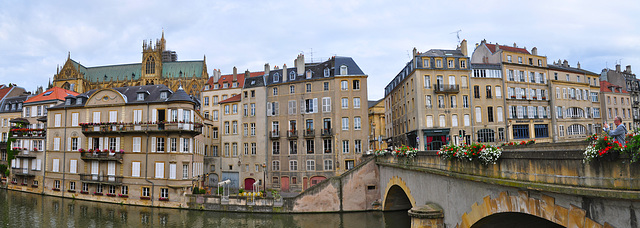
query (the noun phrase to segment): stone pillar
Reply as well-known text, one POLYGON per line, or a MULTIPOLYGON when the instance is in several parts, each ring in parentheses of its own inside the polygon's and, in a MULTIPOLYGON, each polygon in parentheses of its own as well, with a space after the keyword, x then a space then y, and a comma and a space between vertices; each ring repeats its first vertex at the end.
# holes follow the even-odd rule
POLYGON ((408 213, 411 218, 411 227, 414 228, 423 228, 421 227, 430 228, 444 228, 444 213, 442 208, 438 205, 434 203, 427 203, 426 205, 420 206, 415 207, 409 210, 408 213))

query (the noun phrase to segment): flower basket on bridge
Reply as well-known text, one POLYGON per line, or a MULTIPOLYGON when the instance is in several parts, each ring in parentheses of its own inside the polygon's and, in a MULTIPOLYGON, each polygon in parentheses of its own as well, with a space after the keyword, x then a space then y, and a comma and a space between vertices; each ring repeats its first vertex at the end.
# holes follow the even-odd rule
POLYGON ((586 140, 592 142, 586 149, 584 153, 585 156, 582 162, 590 162, 594 160, 609 161, 613 161, 618 160, 620 153, 627 154, 632 162, 636 162, 640 160, 640 134, 634 133, 625 135, 626 146, 622 146, 620 142, 614 141, 614 138, 610 137, 606 134, 599 136, 595 134, 588 137, 586 140))
POLYGON ((451 144, 443 146, 438 152, 438 155, 443 159, 450 160, 477 161, 478 161, 484 165, 495 164, 501 155, 502 149, 494 146, 482 144, 476 144, 474 143, 470 145, 460 146, 451 144))

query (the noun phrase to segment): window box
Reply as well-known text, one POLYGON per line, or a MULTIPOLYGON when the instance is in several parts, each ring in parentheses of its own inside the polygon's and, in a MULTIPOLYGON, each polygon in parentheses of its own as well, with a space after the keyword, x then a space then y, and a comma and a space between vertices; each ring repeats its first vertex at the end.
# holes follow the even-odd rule
POLYGON ((107 193, 106 195, 111 197, 115 197, 117 195, 115 194, 107 193))
POLYGON ((11 181, 11 184, 17 184, 17 182, 15 181, 11 181))
POLYGON ((118 197, 124 198, 128 198, 128 195, 120 194, 118 194, 118 197))
POLYGON ((31 185, 31 187, 37 188, 39 186, 37 185, 33 184, 35 185, 31 185))
POLYGON ((27 186, 27 183, 21 183, 22 186, 27 186))
POLYGON ((77 191, 69 189, 67 191, 71 193, 75 193, 77 191))
POLYGON ((160 201, 169 201, 169 198, 160 197, 159 200, 160 201))
POLYGON ((150 197, 141 196, 140 199, 143 200, 150 200, 150 197))
POLYGON ((60 191, 60 189, 58 188, 52 188, 53 191, 60 191))
POLYGON ((89 194, 88 191, 80 191, 81 194, 89 194))
POLYGON ((101 196, 104 194, 100 192, 94 192, 93 194, 96 195, 101 196))
POLYGON ((542 100, 546 100, 546 96, 545 98, 543 95, 542 100))
POLYGON ((534 95, 533 100, 537 100, 537 97, 535 96, 534 95))
POLYGON ((516 99, 516 96, 511 96, 511 99, 516 99))

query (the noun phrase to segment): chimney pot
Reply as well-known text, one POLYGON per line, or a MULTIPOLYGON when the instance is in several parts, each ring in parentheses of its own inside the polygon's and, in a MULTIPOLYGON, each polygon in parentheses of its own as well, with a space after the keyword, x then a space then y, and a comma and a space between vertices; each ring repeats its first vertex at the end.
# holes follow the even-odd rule
POLYGON ((620 64, 616 64, 616 72, 621 72, 621 65, 620 64))
POLYGON ((625 72, 630 74, 631 72, 631 65, 627 65, 626 68, 625 72))
POLYGON ((236 82, 237 80, 237 69, 234 65, 233 70, 233 82, 236 82))

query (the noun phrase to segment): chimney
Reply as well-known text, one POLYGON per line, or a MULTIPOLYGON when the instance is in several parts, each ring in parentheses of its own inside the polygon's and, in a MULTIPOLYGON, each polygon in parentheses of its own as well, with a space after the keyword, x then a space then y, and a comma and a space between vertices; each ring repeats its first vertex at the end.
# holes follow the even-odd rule
POLYGON ((631 65, 627 65, 626 68, 625 72, 631 74, 631 65))
POLYGON ((620 64, 616 64, 616 72, 621 72, 621 68, 620 64))
POLYGON ((537 47, 533 47, 531 51, 533 55, 538 55, 537 50, 538 52, 537 47))
POLYGON ((237 69, 234 65, 233 70, 233 82, 236 82, 237 80, 237 69))
POLYGON ((567 67, 569 67, 568 61, 566 59, 562 62, 562 66, 567 67))
POLYGON ((513 47, 517 47, 516 43, 514 41, 513 47))
POLYGON ((463 39, 460 45, 460 49, 463 55, 466 56, 468 55, 467 44, 467 43, 466 39, 463 39))
POLYGON ((495 45, 495 52, 498 52, 500 50, 499 46, 500 46, 497 42, 495 45))
POLYGON ((297 74, 300 75, 304 75, 305 69, 305 63, 304 56, 303 54, 299 54, 295 62, 295 66, 297 70, 297 74))
POLYGON ((266 63, 264 66, 264 75, 268 76, 270 72, 270 67, 269 63, 266 63))
POLYGON ((250 77, 250 71, 247 69, 244 74, 244 76, 245 80, 250 77))
POLYGON ((413 57, 417 56, 417 49, 415 46, 413 49, 413 57))
POLYGON ((286 64, 283 64, 282 75, 282 82, 286 82, 288 78, 287 72, 287 68, 286 64))
POLYGON ((577 62, 577 68, 580 69, 581 67, 579 62, 577 62))

